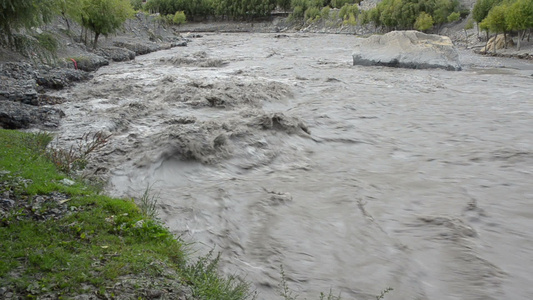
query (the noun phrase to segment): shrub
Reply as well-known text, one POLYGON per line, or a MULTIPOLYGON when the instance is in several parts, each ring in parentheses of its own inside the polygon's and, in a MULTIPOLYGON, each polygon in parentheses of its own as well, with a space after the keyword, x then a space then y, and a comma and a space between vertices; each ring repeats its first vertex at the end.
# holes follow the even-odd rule
POLYGON ((48 33, 42 33, 36 36, 40 46, 52 53, 56 53, 58 46, 58 42, 57 40, 52 34, 48 33))
POLYGON ((332 7, 337 8, 339 9, 348 4, 351 4, 355 2, 352 0, 332 0, 331 3, 332 7))
POLYGON ((143 5, 143 1, 141 0, 130 0, 132 8, 137 11, 142 10, 143 5))
POLYGON ((304 11, 302 6, 295 6, 292 13, 291 12, 290 18, 293 19, 300 19, 304 17, 304 11))
POLYGON ((423 12, 418 16, 414 25, 415 29, 419 30, 420 31, 425 31, 433 27, 434 21, 432 17, 428 14, 424 12, 423 12))
POLYGON ((321 14, 320 9, 317 7, 310 7, 305 11, 304 16, 305 20, 310 21, 312 21, 320 18, 321 14))
POLYGON ((184 12, 183 11, 179 11, 174 14, 173 21, 174 24, 179 25, 186 23, 186 16, 184 12))
POLYGON ((451 23, 452 22, 458 21, 460 18, 460 13, 458 12, 454 12, 452 13, 447 17, 447 21, 451 23))
POLYGON ((349 5, 351 4, 346 4, 340 9, 339 13, 339 17, 344 20, 346 21, 350 19, 351 18, 355 19, 359 12, 359 9, 357 4, 349 5))
POLYGON ((326 7, 323 7, 320 13, 322 18, 322 19, 326 20, 329 19, 330 15, 330 7, 328 6, 324 6, 326 7))
POLYGON ((102 132, 97 132, 95 133, 88 133, 84 134, 77 144, 72 146, 68 149, 64 149, 53 146, 48 149, 46 155, 54 164, 58 170, 70 175, 75 171, 83 170, 86 166, 90 158, 94 152, 103 148, 108 142, 111 135, 107 135, 102 132))

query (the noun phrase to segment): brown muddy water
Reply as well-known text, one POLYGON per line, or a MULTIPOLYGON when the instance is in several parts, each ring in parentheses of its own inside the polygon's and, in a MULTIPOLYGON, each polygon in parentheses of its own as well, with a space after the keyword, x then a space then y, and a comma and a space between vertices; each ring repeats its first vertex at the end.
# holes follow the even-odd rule
POLYGON ((110 177, 108 191, 115 196, 139 197, 149 184, 159 192, 159 215, 174 233, 186 240, 199 242, 195 246, 202 254, 213 248, 221 253, 221 271, 247 279, 260 292, 259 299, 279 299, 280 265, 285 269, 289 286, 304 299, 317 299, 320 291, 339 293, 345 299, 374 299, 385 287, 395 288, 384 299, 531 299, 533 290, 533 69, 529 62, 480 57, 461 51, 464 71, 458 72, 351 66, 351 48, 356 36, 299 34, 205 34, 185 47, 158 52, 100 69, 93 80, 60 93, 71 100, 61 106, 67 114, 59 137, 68 143, 88 131, 103 130, 114 134, 110 144, 97 158, 98 172, 110 177))

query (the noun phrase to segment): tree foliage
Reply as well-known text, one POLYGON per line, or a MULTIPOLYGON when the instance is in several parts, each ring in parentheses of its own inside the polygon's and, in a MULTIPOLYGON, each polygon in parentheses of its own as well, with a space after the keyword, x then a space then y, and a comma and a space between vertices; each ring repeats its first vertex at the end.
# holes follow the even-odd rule
POLYGON ((164 15, 173 14, 178 11, 184 11, 187 16, 192 17, 206 17, 210 15, 214 15, 224 17, 230 17, 236 19, 245 19, 249 20, 255 18, 267 16, 278 6, 282 9, 289 9, 291 6, 291 0, 150 0, 145 4, 145 9, 152 12, 156 12, 164 15))
POLYGON ((495 6, 501 3, 503 1, 501 0, 477 0, 473 8, 472 13, 473 18, 477 23, 481 23, 488 15, 489 11, 495 6))
POLYGON ((81 0, 82 4, 81 25, 86 28, 94 32, 95 36, 93 45, 96 49, 99 36, 104 35, 106 36, 114 32, 123 25, 124 22, 129 18, 133 16, 134 12, 129 0, 81 0))
POLYGON ((428 14, 424 12, 422 12, 417 18, 414 25, 415 29, 419 30, 420 31, 425 31, 433 27, 434 21, 431 15, 428 14))
POLYGON ((479 28, 487 31, 487 38, 489 31, 497 34, 504 33, 505 37, 508 32, 515 31, 518 33, 518 41, 517 46, 520 50, 520 42, 524 36, 526 30, 533 28, 533 0, 478 0, 474 6, 473 17, 475 21, 479 24, 479 28))
POLYGON ((12 34, 21 28, 30 28, 50 21, 56 11, 57 5, 56 0, 0 0, 0 30, 1 28, 0 36, 3 41, 6 37, 9 43, 12 44, 12 34))
POLYGON ((461 9, 458 0, 383 0, 373 9, 365 13, 364 23, 371 22, 378 26, 383 26, 389 29, 402 29, 425 28, 424 30, 430 29, 435 24, 443 24, 447 22, 449 17, 454 18, 461 15, 461 9), (431 23, 431 27, 426 28, 429 23, 431 23), (431 18, 432 22, 429 22, 429 15, 431 18))
POLYGON ((177 11, 173 17, 173 23, 177 25, 180 25, 186 23, 186 16, 184 12, 182 11, 177 11))

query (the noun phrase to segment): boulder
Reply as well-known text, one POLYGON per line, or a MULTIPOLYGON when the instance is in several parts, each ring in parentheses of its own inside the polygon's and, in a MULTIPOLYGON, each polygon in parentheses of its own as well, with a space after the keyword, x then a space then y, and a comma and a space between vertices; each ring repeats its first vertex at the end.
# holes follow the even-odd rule
POLYGON ((34 73, 34 77, 37 83, 40 87, 59 90, 69 86, 74 82, 80 82, 88 80, 92 78, 91 74, 81 70, 77 70, 64 68, 53 68, 42 66, 34 73))
POLYGON ((23 103, 10 101, 0 100, 0 128, 9 129, 24 129, 32 127, 37 127, 43 129, 48 129, 57 128, 60 124, 61 118, 65 116, 64 112, 59 109, 51 107, 40 107, 29 105, 23 103))
POLYGON ((31 79, 27 80, 22 79, 18 80, 3 76, 0 75, 0 101, 5 100, 24 103, 24 104, 37 105, 38 103, 38 93, 36 90, 36 84, 35 80, 31 79))
POLYGON ((101 67, 104 66, 109 65, 109 61, 103 57, 95 54, 88 54, 83 56, 72 58, 76 61, 77 67, 80 71, 81 70, 88 72, 92 72, 97 70, 101 67))
POLYGON ((126 41, 115 41, 113 46, 117 47, 124 48, 134 52, 137 55, 142 55, 161 50, 161 46, 156 43, 152 42, 146 42, 140 41, 136 42, 126 41))
POLYGON ((447 37, 414 31, 394 31, 383 35, 375 35, 358 41, 352 56, 354 65, 373 66, 383 66, 418 69, 439 68, 457 71, 461 70, 458 53, 451 40, 447 37))
POLYGON ((97 53, 107 59, 117 62, 129 61, 135 59, 136 55, 134 51, 124 48, 116 47, 111 47, 113 46, 99 49, 97 53))
POLYGON ((496 50, 506 48, 512 47, 515 45, 510 35, 507 35, 507 40, 505 40, 504 34, 500 34, 490 38, 485 47, 484 47, 479 51, 482 53, 496 53, 496 50))

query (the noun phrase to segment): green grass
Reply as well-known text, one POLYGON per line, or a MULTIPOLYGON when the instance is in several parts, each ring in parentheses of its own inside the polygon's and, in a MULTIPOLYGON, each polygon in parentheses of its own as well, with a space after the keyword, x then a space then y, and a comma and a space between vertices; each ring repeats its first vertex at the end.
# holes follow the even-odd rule
MULTIPOLYGON (((247 299, 252 295, 247 284, 234 278, 222 278, 216 272, 216 264, 218 260, 205 257, 195 262, 189 262, 186 253, 187 245, 175 237, 153 217, 142 212, 132 200, 116 199, 101 195, 81 182, 68 187, 60 182, 66 176, 56 170, 55 165, 46 158, 45 146, 51 139, 39 134, 32 134, 0 129, 0 195, 7 195, 17 203, 11 207, 2 206, 0 225, 0 286, 20 297, 30 298, 45 295, 67 298, 84 292, 82 287, 105 295, 122 276, 134 275, 140 278, 158 279, 189 284, 193 294, 200 299, 247 299), (46 195, 52 192, 58 192, 66 195, 66 201, 38 201, 35 195, 46 195), (47 213, 54 210, 64 212, 51 218, 43 218, 47 213)), ((140 293, 135 298, 144 296, 140 293)), ((139 291, 145 287, 139 286, 139 291)))

